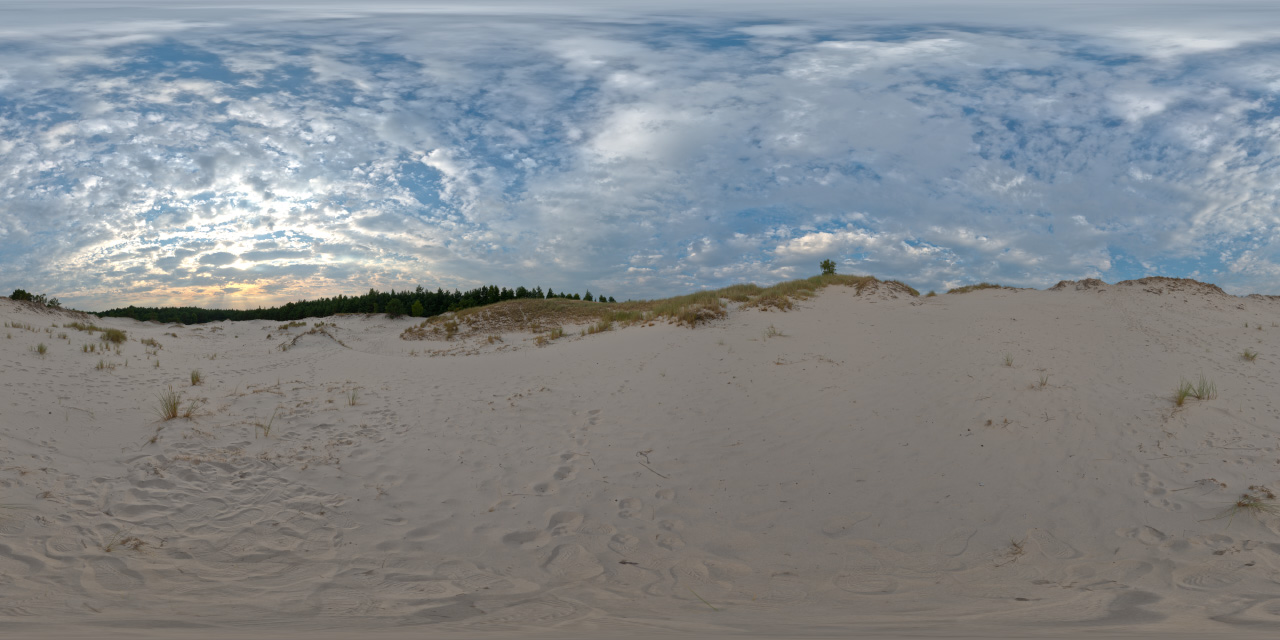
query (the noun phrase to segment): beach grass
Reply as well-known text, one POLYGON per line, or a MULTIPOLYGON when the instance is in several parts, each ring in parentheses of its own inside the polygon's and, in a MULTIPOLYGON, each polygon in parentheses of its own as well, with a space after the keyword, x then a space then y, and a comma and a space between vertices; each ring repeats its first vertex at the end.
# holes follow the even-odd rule
POLYGON ((1217 391, 1216 384, 1210 381, 1201 373, 1197 382, 1193 383, 1185 379, 1182 380, 1175 391, 1174 398, 1175 406, 1182 407, 1185 403, 1186 399, 1191 398, 1199 400, 1207 400, 1217 398, 1217 391))
POLYGON ((173 390, 171 384, 166 391, 160 392, 158 395, 159 404, 157 408, 157 412, 161 419, 165 421, 176 419, 180 414, 181 395, 173 390))

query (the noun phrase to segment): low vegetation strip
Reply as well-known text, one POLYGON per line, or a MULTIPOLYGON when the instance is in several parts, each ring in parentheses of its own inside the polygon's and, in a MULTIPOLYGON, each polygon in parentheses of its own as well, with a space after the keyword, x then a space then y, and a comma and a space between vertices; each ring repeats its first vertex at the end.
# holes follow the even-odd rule
POLYGON ((464 327, 467 334, 478 332, 527 331, 534 333, 553 332, 566 324, 591 326, 594 333, 615 327, 658 321, 672 322, 692 327, 727 315, 727 304, 736 303, 748 308, 788 310, 794 308, 794 301, 807 299, 826 287, 834 285, 854 287, 859 294, 872 285, 888 287, 892 291, 915 297, 920 293, 902 282, 880 280, 872 276, 826 274, 764 287, 748 283, 658 300, 597 304, 565 299, 515 300, 488 306, 461 310, 451 316, 430 318, 404 331, 401 336, 405 340, 451 339, 464 327))

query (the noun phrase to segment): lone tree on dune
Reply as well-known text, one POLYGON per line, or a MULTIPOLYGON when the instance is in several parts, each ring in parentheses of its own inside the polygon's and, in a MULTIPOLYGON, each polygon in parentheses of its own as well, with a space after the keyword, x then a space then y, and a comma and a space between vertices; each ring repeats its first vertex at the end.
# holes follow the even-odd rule
POLYGON ((831 259, 827 259, 819 263, 822 271, 822 275, 835 275, 836 271, 836 265, 831 259))

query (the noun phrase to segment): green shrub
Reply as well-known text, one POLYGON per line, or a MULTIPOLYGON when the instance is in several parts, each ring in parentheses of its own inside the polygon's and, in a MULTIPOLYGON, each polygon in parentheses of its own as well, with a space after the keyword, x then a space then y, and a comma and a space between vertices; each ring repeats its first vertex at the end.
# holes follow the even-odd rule
POLYGON ((385 314, 390 318, 397 318, 404 315, 404 306, 400 299, 396 298, 392 298, 388 303, 385 310, 385 314))

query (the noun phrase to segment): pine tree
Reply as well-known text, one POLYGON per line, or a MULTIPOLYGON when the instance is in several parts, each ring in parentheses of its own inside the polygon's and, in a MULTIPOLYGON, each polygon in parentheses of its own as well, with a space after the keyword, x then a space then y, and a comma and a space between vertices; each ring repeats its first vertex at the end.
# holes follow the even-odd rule
POLYGON ((391 318, 396 318, 404 314, 404 306, 402 302, 399 298, 391 298, 391 300, 387 303, 385 311, 386 315, 391 318))
POLYGON ((420 300, 415 300, 413 304, 410 309, 410 315, 413 317, 421 317, 425 314, 425 310, 420 300))
POLYGON ((588 289, 582 299, 589 302, 594 300, 593 296, 589 290, 588 289))

